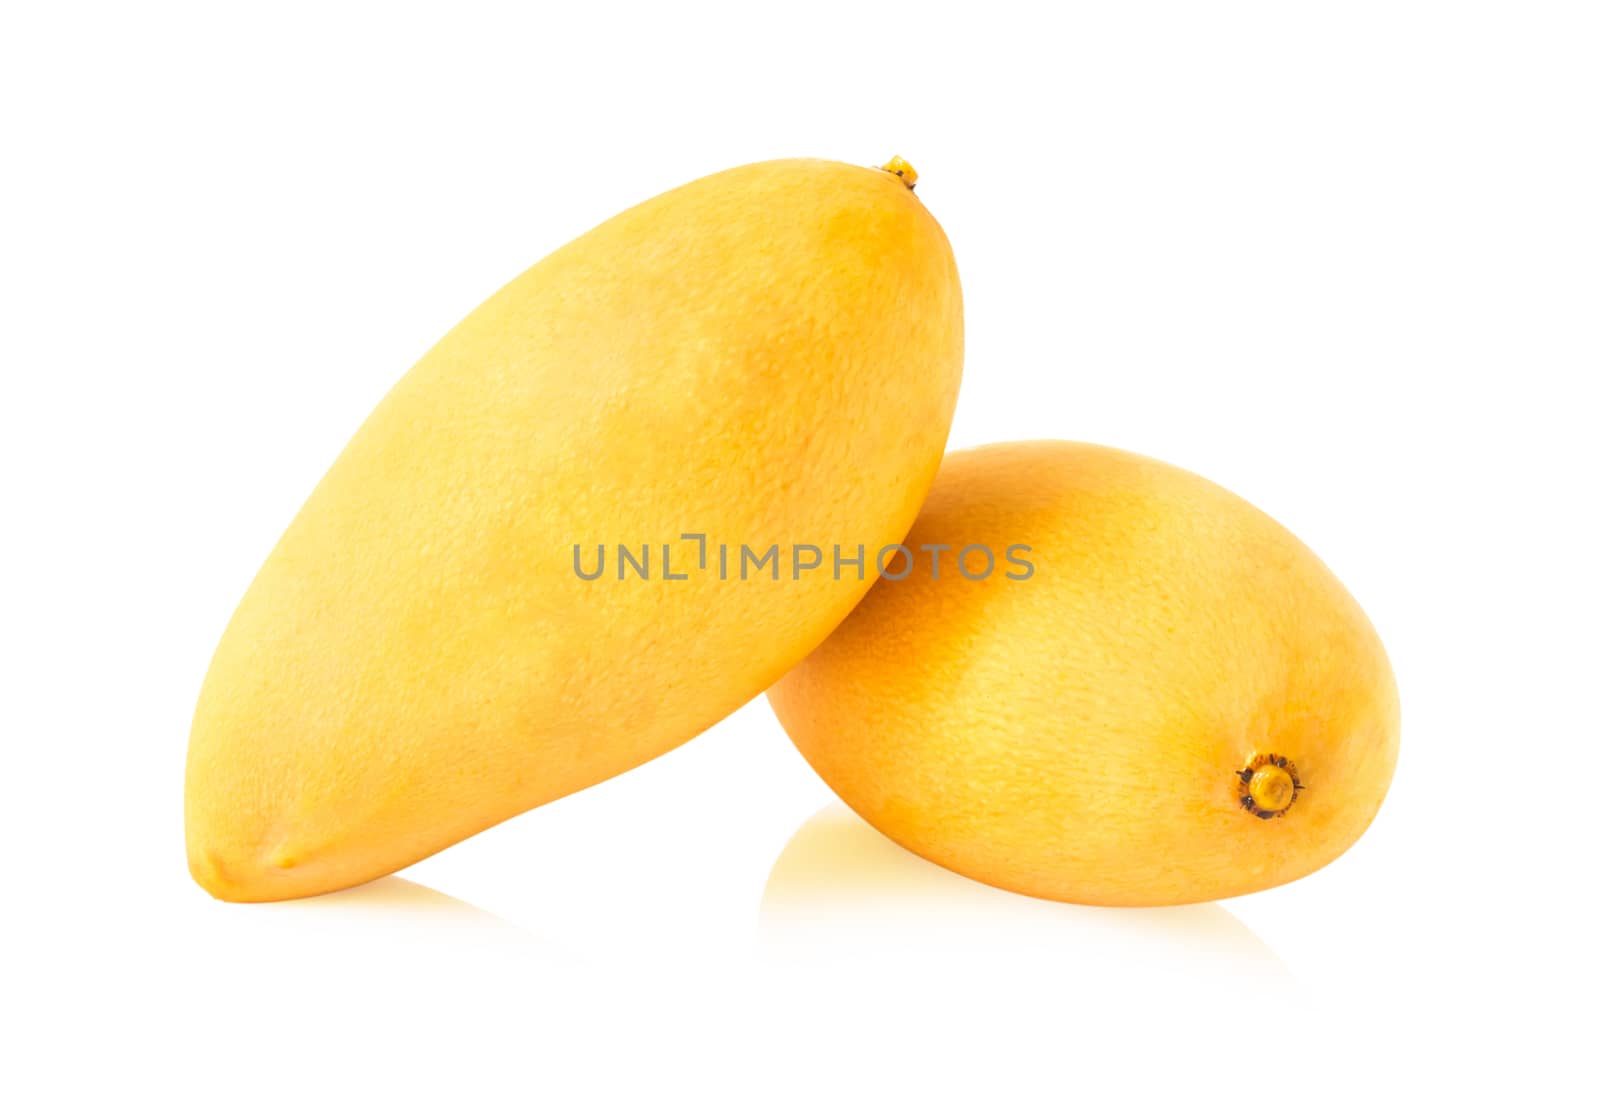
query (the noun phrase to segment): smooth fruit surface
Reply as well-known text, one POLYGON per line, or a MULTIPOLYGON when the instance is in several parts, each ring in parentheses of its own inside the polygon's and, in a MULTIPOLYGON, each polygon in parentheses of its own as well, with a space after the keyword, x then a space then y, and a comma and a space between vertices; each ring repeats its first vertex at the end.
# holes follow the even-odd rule
POLYGON ((316 488, 249 587, 216 652, 195 712, 186 777, 186 830, 191 873, 217 897, 262 901, 326 892, 384 875, 520 812, 620 773, 690 738, 762 691, 825 636, 871 586, 871 562, 862 575, 724 579, 680 536, 703 533, 710 545, 879 547, 903 538, 938 467, 958 388, 962 356, 961 293, 945 235, 900 174, 811 159, 749 165, 699 180, 627 211, 554 253, 499 291, 431 349, 378 406, 316 488), (617 565, 616 545, 650 549, 651 575, 617 565), (589 573, 602 544, 612 559, 595 581, 575 574, 575 545, 589 573), (668 581, 660 546, 673 543, 668 581))
MULTIPOLYGON (((770 691, 770 700, 791 738, 825 781, 862 817, 903 846, 966 876, 1024 894, 1095 905, 1155 905, 1206 901, 1263 889, 1304 876, 1341 855, 1372 822, 1392 778, 1399 742, 1398 692, 1384 649, 1366 616, 1333 574, 1287 530, 1245 501, 1192 473, 1131 453, 1077 443, 1032 441, 950 453, 907 540, 911 560, 895 581, 886 576, 826 642, 770 691), (954 562, 961 548, 985 545, 999 558, 989 577, 969 579, 954 562), (937 578, 925 547, 945 546, 937 578), (1005 561, 1013 545, 1033 569, 1005 561)), ((966 563, 975 576, 986 564, 975 550, 966 563)))

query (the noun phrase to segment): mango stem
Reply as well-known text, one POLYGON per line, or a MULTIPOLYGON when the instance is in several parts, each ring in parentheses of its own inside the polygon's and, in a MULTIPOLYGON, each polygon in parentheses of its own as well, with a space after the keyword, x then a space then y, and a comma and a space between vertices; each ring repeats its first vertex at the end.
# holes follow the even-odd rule
POLYGON ((907 161, 899 155, 895 155, 883 165, 879 169, 900 177, 907 188, 914 191, 918 178, 915 168, 907 161))
POLYGON ((1295 765, 1285 757, 1270 754, 1254 756, 1238 773, 1241 803, 1247 811, 1263 820, 1282 815, 1297 799, 1298 793, 1305 787, 1300 783, 1295 765))

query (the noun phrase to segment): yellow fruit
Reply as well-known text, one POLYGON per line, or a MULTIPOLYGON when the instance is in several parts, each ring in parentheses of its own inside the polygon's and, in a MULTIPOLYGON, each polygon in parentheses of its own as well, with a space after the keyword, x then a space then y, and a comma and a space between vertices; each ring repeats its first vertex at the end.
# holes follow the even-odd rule
POLYGON ((816 160, 784 160, 728 170, 657 197, 601 225, 516 278, 449 333, 390 392, 324 477, 256 577, 220 643, 198 702, 187 765, 186 824, 191 873, 213 895, 247 902, 318 894, 383 876, 514 815, 627 770, 690 738, 763 690, 823 639, 871 586, 874 563, 791 575, 791 546, 875 550, 904 537, 938 467, 958 388, 962 351, 961 291, 947 239, 899 173, 816 160), (782 579, 770 563, 741 581, 740 546, 760 557, 781 546, 782 579), (613 560, 600 579, 584 580, 603 545, 613 560), (728 580, 720 577, 718 545, 734 552, 728 580))
POLYGON ((1239 895, 1297 879, 1332 861, 1355 841, 1374 818, 1392 777, 1399 739, 1398 697, 1389 663, 1373 627, 1347 591, 1307 548, 1266 514, 1203 478, 1138 455, 1078 443, 1038 442, 990 446, 948 456, 898 563, 826 642, 770 691, 771 703, 806 759, 850 807, 899 844, 963 875, 1027 895, 1101 905, 1172 905, 1239 895), (982 550, 968 552, 965 576, 956 563, 967 546, 983 546, 996 556, 989 576, 982 550))

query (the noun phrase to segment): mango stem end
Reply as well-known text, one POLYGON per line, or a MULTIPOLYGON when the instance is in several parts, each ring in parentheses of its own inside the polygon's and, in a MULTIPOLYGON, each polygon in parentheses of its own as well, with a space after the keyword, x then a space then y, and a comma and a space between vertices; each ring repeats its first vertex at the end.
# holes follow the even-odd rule
POLYGON ((895 155, 882 166, 877 168, 901 178, 904 185, 909 189, 914 191, 918 178, 915 168, 907 161, 899 155, 895 155))
POLYGON ((1272 754, 1255 756, 1238 772, 1240 804, 1257 818, 1268 819, 1282 815, 1297 799, 1300 790, 1304 789, 1293 763, 1284 757, 1272 754))

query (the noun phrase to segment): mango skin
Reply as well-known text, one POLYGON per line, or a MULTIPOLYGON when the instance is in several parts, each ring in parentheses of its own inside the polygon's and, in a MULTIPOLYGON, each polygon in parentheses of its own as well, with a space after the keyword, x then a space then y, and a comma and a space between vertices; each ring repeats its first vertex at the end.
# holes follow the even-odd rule
POLYGON ((1243 894, 1295 880, 1329 863, 1355 842, 1376 814, 1392 778, 1400 742, 1397 688, 1384 648, 1358 604, 1310 550, 1263 512, 1199 476, 1132 453, 1064 441, 997 445, 949 454, 907 543, 916 559, 904 580, 883 579, 827 641, 770 691, 770 702, 801 753, 848 806, 900 845, 960 874, 1022 894, 1085 904, 1135 906, 1193 903, 1243 894), (1253 754, 1289 757, 1304 787, 1287 810, 1265 820, 1244 808, 1239 773, 1253 754), (1001 560, 995 575, 973 582, 952 569, 957 549, 985 543, 1001 560), (1032 577, 1009 581, 1006 546, 1031 545, 1032 577), (951 544, 935 581, 923 544, 951 544))
MULTIPOLYGON (((655 551, 651 579, 616 580, 613 553, 604 578, 588 583, 573 573, 573 544, 583 544, 587 569, 599 544, 657 547, 694 531, 736 546, 865 544, 869 554, 904 537, 938 467, 959 387, 963 341, 960 284, 947 238, 917 197, 892 173, 819 160, 783 160, 728 170, 657 197, 602 224, 513 280, 443 338, 387 395, 317 486, 254 580, 222 638, 198 699, 188 755, 185 815, 191 874, 217 898, 250 902, 314 895, 381 877, 518 813, 621 773, 689 739, 768 687, 852 610, 876 574, 770 579, 664 581, 655 551)), ((695 566, 693 543, 673 547, 674 575, 695 566)))

